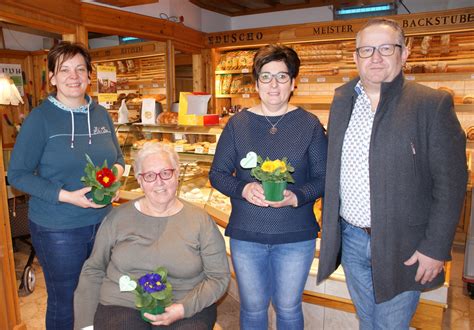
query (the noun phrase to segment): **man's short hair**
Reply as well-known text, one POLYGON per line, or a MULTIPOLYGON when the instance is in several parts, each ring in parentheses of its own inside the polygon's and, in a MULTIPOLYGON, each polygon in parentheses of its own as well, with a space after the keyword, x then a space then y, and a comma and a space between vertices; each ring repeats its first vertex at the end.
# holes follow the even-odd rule
POLYGON ((384 18, 373 18, 368 20, 366 24, 359 30, 356 36, 356 45, 358 46, 361 31, 362 31, 371 26, 378 25, 386 25, 390 27, 397 32, 398 36, 398 41, 400 45, 404 48, 405 48, 405 35, 403 30, 400 26, 395 20, 384 18))

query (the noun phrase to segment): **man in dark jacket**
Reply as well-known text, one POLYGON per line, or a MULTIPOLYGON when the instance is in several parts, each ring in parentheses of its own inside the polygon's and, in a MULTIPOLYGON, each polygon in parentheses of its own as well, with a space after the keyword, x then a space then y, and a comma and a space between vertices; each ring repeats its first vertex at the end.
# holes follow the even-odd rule
POLYGON ((416 83, 405 81, 402 70, 410 51, 405 46, 403 32, 395 21, 380 18, 371 20, 358 32, 354 57, 360 76, 337 89, 330 113, 328 134, 329 144, 323 219, 322 242, 318 274, 318 283, 331 275, 341 261, 351 297, 355 305, 361 329, 407 329, 418 304, 421 291, 442 285, 444 278, 443 263, 451 259, 450 252, 456 226, 461 212, 467 180, 465 148, 465 136, 453 109, 453 99, 448 93, 431 89, 416 83))

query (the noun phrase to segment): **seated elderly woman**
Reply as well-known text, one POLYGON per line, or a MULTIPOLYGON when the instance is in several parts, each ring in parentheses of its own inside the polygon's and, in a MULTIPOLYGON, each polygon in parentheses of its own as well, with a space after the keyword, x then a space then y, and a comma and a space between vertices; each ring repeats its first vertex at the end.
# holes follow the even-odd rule
POLYGON ((215 303, 226 291, 230 278, 230 273, 226 255, 224 240, 215 223, 204 211, 176 197, 179 172, 178 156, 172 147, 158 143, 145 143, 135 159, 134 169, 136 178, 144 192, 144 197, 117 207, 105 218, 99 229, 91 256, 84 265, 75 294, 74 305, 76 330, 93 325, 95 329, 150 329, 170 325, 167 329, 213 329, 217 314, 215 303), (135 294, 131 292, 120 292, 119 279, 123 274, 137 279, 161 266, 167 268, 169 281, 173 289, 173 304, 166 308, 163 314, 153 315, 144 313, 151 323, 143 321, 139 312, 135 307, 135 294))

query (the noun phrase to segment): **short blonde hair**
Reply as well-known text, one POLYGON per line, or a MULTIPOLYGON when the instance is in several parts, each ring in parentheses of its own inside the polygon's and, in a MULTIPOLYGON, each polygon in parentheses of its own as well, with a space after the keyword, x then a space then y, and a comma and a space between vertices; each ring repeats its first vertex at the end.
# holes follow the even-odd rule
POLYGON ((179 173, 179 157, 177 153, 171 145, 158 142, 146 142, 141 149, 137 154, 134 161, 134 174, 137 179, 140 173, 141 173, 143 161, 148 157, 152 155, 162 155, 170 160, 177 173, 179 173))

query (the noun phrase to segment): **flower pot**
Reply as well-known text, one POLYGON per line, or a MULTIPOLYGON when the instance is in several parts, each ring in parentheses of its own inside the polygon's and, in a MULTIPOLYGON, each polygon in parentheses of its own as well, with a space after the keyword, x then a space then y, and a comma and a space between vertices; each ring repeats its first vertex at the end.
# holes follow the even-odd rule
POLYGON ((271 182, 273 181, 265 181, 263 182, 262 182, 264 190, 265 199, 268 201, 280 201, 284 199, 283 193, 287 186, 287 182, 285 181, 271 182))
POLYGON ((92 190, 91 190, 93 202, 100 205, 105 205, 110 204, 112 200, 112 196, 111 195, 99 194, 96 192, 97 188, 92 188, 92 190), (103 199, 101 200, 97 197, 101 196, 102 195, 103 199))
POLYGON ((164 307, 158 305, 154 308, 144 308, 140 309, 141 318, 145 321, 148 322, 152 322, 152 321, 145 317, 143 313, 147 313, 155 315, 164 313, 165 309, 164 307))

